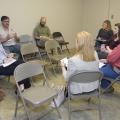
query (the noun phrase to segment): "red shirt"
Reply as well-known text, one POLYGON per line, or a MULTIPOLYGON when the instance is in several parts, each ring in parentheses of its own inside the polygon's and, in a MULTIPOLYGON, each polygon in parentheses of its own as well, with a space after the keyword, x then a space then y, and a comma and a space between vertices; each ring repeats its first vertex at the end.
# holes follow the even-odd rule
POLYGON ((112 52, 109 54, 107 58, 108 62, 108 63, 113 64, 111 65, 120 69, 120 45, 118 45, 118 46, 114 48, 112 52))

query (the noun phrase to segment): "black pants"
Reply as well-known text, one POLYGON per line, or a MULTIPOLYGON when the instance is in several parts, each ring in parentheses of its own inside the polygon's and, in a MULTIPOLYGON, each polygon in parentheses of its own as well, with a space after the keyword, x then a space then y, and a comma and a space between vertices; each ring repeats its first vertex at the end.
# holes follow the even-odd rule
POLYGON ((6 67, 0 66, 0 75, 4 75, 9 76, 14 74, 14 71, 17 66, 22 63, 24 62, 21 60, 17 60, 17 61, 10 65, 6 67))
MULTIPOLYGON (((17 61, 10 65, 6 67, 0 66, 0 75, 2 75, 9 76, 14 74, 14 71, 15 69, 18 65, 23 63, 23 61, 21 60, 17 60, 17 61)), ((25 89, 26 88, 29 88, 31 86, 30 81, 29 79, 25 79, 27 80, 23 80, 18 83, 20 84, 24 84, 25 89)))

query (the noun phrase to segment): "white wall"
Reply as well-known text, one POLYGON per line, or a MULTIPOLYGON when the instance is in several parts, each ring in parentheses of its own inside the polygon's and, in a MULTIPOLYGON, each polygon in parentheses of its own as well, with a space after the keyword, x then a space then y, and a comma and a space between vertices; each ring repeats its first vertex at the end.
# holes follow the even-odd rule
POLYGON ((82 0, 82 11, 83 9, 82 14, 82 19, 83 17, 82 22, 82 29, 87 31, 93 34, 93 35, 95 38, 97 34, 99 29, 100 29, 102 24, 105 19, 108 19, 109 9, 109 0, 82 0))
POLYGON ((102 24, 105 19, 109 19, 111 22, 113 27, 114 25, 114 24, 119 22, 120 24, 120 0, 82 0, 82 19, 83 17, 82 22, 82 30, 85 30, 92 33, 94 35, 94 39, 98 33, 98 31, 101 27, 102 24))
POLYGON ((114 24, 119 22, 120 24, 120 0, 110 0, 110 8, 109 17, 112 23, 113 26, 114 24))
POLYGON ((18 33, 19 34, 27 33, 32 35, 33 30, 37 23, 38 23, 41 16, 46 16, 47 18, 47 25, 50 27, 51 31, 51 32, 56 31, 61 31, 63 34, 65 39, 70 42, 71 47, 75 46, 74 45, 74 39, 77 32, 81 30, 81 0, 0 0, 0 16, 5 15, 9 16, 11 20, 11 25, 18 33))

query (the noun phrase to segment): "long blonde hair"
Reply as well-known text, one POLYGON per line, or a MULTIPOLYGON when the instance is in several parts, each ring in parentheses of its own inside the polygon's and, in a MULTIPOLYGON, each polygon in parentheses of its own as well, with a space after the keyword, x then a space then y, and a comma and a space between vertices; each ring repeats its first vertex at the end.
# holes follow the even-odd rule
POLYGON ((76 42, 77 53, 81 58, 82 60, 87 61, 94 61, 95 59, 95 52, 94 45, 95 43, 91 34, 85 31, 81 32, 80 31, 77 35, 76 42))

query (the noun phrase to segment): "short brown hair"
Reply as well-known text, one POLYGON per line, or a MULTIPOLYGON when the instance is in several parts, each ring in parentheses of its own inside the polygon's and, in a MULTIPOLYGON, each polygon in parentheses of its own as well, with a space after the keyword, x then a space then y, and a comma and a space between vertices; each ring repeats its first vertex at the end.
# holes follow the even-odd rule
POLYGON ((8 19, 10 18, 7 16, 2 16, 1 18, 1 22, 8 19))

